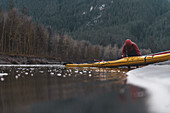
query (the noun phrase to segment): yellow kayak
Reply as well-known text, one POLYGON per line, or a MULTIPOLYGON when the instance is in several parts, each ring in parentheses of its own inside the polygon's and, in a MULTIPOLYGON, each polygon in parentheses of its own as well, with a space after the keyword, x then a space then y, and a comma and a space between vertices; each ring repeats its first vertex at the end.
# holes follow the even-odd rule
POLYGON ((160 62, 161 62, 165 61, 170 60, 170 51, 165 51, 167 52, 161 52, 156 54, 148 55, 140 56, 128 57, 122 58, 118 60, 110 61, 106 61, 98 62, 90 63, 74 64, 66 64, 66 67, 112 67, 127 66, 143 65, 150 64, 160 62))

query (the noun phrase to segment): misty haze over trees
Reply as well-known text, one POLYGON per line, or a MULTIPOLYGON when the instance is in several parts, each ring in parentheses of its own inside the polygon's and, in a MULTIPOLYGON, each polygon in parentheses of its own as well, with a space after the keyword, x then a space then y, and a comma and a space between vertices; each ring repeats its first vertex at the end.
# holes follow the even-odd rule
MULTIPOLYGON (((54 56, 60 58, 64 60, 87 61, 91 61, 94 59, 103 59, 107 60, 116 59, 121 57, 121 48, 124 42, 128 37, 138 44, 139 48, 147 49, 150 48, 152 52, 156 52, 170 49, 170 33, 169 35, 170 27, 170 5, 169 1, 165 0, 42 0, 38 1, 26 0, 2 0, 1 6, 0 21, 0 41, 1 52, 9 54, 32 55, 54 56)), ((151 52, 148 50, 142 50, 146 53, 151 52)))

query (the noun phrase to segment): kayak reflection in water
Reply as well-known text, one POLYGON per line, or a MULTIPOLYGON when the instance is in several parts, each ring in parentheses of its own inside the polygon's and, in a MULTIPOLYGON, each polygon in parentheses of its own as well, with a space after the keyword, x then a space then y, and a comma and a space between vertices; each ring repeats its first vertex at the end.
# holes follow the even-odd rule
POLYGON ((119 90, 119 96, 121 101, 123 102, 127 102, 128 100, 129 95, 128 97, 129 94, 130 94, 131 100, 136 101, 137 99, 145 97, 145 94, 144 89, 128 84, 127 86, 127 78, 123 83, 119 90), (130 92, 129 92, 126 90, 126 87, 130 87, 128 88, 127 89, 130 89, 130 92))

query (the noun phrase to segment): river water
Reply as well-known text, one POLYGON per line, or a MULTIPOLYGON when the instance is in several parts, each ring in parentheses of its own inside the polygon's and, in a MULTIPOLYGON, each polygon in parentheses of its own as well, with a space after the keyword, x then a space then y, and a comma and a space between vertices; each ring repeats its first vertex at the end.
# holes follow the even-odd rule
POLYGON ((135 84, 131 83, 127 83, 127 77, 126 73, 130 70, 126 68, 65 68, 64 66, 56 65, 1 65, 0 68, 0 113, 151 113, 150 109, 148 105, 148 99, 149 95, 145 88, 135 84))

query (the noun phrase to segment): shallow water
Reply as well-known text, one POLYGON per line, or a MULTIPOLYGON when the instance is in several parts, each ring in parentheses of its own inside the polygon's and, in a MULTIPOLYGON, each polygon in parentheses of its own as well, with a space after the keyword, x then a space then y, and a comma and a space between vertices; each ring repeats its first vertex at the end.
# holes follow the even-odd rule
POLYGON ((0 109, 1 113, 130 113, 134 112, 143 113, 148 113, 147 98, 147 94, 144 88, 141 88, 130 84, 126 84, 127 78, 126 74, 129 70, 125 68, 77 68, 65 69, 64 66, 52 65, 2 65, 0 68, 0 109))

